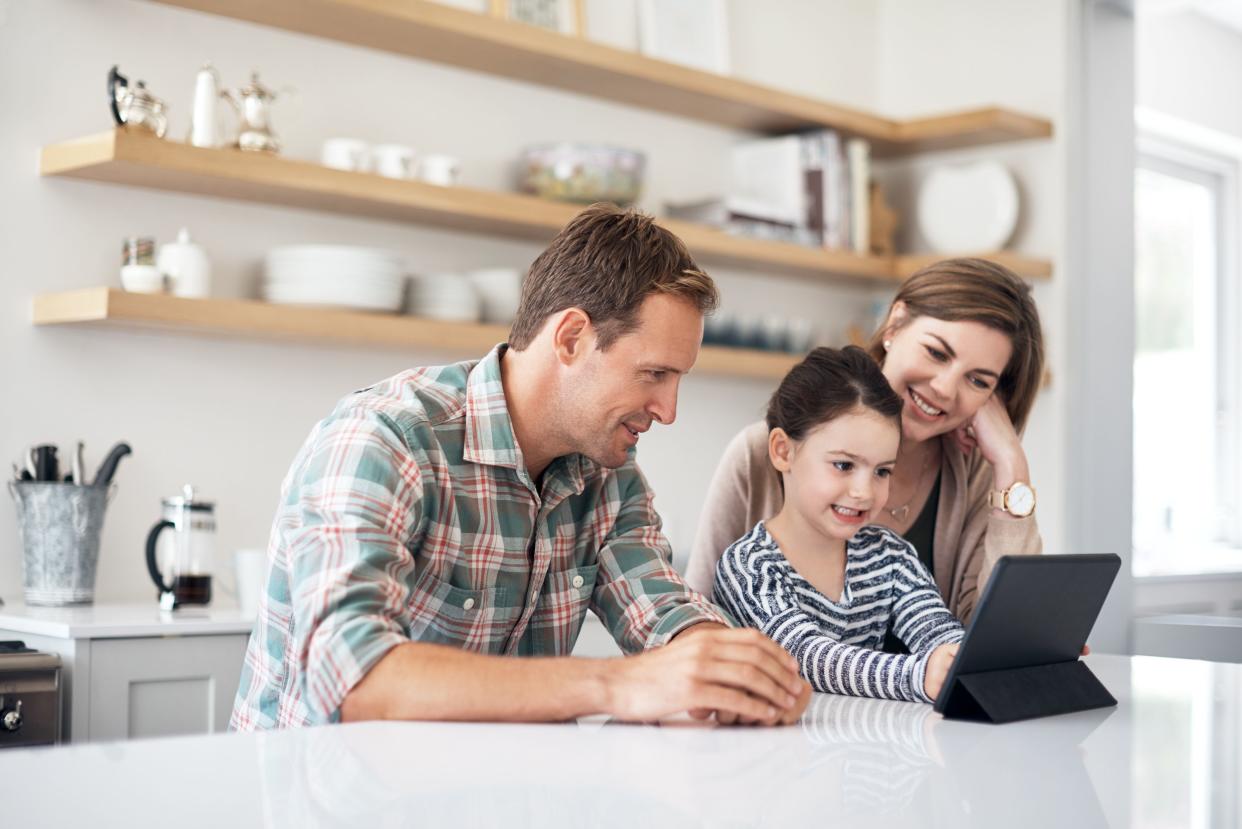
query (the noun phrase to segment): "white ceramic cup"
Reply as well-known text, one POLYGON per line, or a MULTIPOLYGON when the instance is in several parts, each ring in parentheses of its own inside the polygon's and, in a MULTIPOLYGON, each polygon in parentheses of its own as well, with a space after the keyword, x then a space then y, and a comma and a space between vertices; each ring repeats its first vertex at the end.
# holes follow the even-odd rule
POLYGON ((405 145, 393 144, 385 144, 372 148, 373 169, 377 173, 386 177, 402 179, 412 178, 416 169, 416 152, 414 148, 405 145))
POLYGON ((371 149, 367 143, 358 139, 346 138, 333 138, 325 141, 322 148, 321 161, 325 166, 346 171, 365 172, 369 171, 371 160, 371 149))
POLYGON ((237 549, 234 559, 238 603, 243 617, 254 618, 257 614, 261 596, 265 587, 266 573, 266 551, 258 548, 237 549))
POLYGON ((460 170, 460 161, 455 157, 442 154, 433 154, 422 157, 417 166, 417 177, 422 181, 443 186, 450 186, 456 183, 460 170))

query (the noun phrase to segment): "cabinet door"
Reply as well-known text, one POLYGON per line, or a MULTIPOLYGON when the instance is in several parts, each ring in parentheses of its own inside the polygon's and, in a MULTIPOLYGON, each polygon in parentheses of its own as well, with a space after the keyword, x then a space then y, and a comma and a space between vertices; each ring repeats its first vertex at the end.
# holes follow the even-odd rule
POLYGON ((226 730, 237 688, 248 636, 236 635, 93 640, 90 679, 89 740, 95 741, 216 732, 226 730))

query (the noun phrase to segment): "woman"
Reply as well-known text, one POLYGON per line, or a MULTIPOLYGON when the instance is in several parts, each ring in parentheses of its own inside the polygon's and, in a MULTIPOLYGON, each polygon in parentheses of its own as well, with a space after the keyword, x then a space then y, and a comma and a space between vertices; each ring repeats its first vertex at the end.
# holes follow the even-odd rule
MULTIPOLYGON (((1030 288, 1006 268, 982 259, 946 260, 919 271, 904 282, 868 349, 903 402, 901 445, 890 482, 889 497, 877 523, 896 531, 914 546, 953 615, 968 622, 991 571, 1000 555, 1039 554, 1042 545, 1034 514, 1035 494, 1019 437, 1037 393, 1043 370, 1042 331, 1030 288)), ((712 481, 687 569, 689 585, 710 595, 717 563, 724 549, 758 521, 779 514, 784 499, 779 476, 768 461, 768 429, 762 421, 745 428, 728 446, 712 481)))

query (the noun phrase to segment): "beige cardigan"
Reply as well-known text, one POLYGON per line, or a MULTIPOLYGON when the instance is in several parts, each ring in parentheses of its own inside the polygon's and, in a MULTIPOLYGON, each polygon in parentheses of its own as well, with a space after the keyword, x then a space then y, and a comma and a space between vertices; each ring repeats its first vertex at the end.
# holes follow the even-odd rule
MULTIPOLYGON (((1003 555, 1040 554, 1042 543, 1034 516, 1018 519, 997 513, 986 503, 992 484, 992 469, 977 450, 967 458, 950 438, 942 438, 941 485, 933 545, 935 581, 949 608, 961 620, 967 623, 997 559, 1003 555)), ((690 587, 711 596, 716 566, 725 548, 752 528, 760 520, 773 518, 784 503, 779 475, 768 461, 768 428, 762 421, 747 427, 732 440, 724 452, 709 489, 685 575, 690 587)))

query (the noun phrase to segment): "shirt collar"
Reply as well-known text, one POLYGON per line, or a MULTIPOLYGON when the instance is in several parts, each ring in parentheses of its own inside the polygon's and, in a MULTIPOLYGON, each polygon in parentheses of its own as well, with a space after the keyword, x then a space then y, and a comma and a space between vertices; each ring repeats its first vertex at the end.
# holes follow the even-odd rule
MULTIPOLYGON (((501 371, 501 357, 508 348, 507 343, 500 343, 472 368, 467 378, 465 406, 465 434, 463 448, 463 460, 486 465, 514 469, 525 479, 527 475, 526 465, 515 435, 504 392, 501 371)), ((585 468, 590 462, 578 453, 555 458, 544 473, 544 486, 563 495, 577 494, 585 489, 585 468)))

